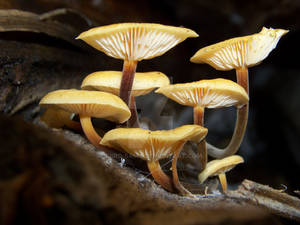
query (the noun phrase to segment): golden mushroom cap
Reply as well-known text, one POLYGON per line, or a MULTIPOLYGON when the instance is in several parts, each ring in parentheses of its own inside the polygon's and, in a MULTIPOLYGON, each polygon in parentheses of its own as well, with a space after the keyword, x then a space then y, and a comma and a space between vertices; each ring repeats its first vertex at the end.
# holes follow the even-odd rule
POLYGON ((103 52, 107 55, 118 59, 140 61, 144 59, 150 59, 161 55, 179 43, 190 37, 198 37, 198 35, 193 31, 189 29, 180 27, 169 26, 151 23, 119 23, 121 24, 116 24, 98 27, 89 30, 80 34, 76 39, 81 39, 93 47, 103 52))
POLYGON ((241 156, 237 155, 233 155, 222 159, 213 160, 207 163, 206 168, 198 175, 198 179, 200 183, 203 183, 208 177, 215 176, 219 175, 220 173, 224 173, 230 170, 236 166, 236 165, 244 162, 243 158, 241 156))
POLYGON ((82 115, 99 118, 103 118, 115 122, 122 123, 126 121, 130 118, 131 114, 129 109, 125 103, 117 96, 109 93, 97 91, 92 91, 78 90, 72 89, 70 90, 60 90, 54 91, 49 93, 41 99, 40 104, 41 106, 50 107, 58 107, 70 112, 82 115))
POLYGON ((245 104, 249 101, 248 95, 244 88, 239 85, 231 80, 224 79, 218 78, 220 79, 203 80, 195 82, 179 84, 175 84, 166 86, 160 88, 155 91, 156 93, 160 93, 173 100, 180 104, 194 107, 199 106, 207 108, 213 108, 228 107, 233 105, 237 106, 241 106, 245 104))
MULTIPOLYGON (((81 88, 85 90, 98 90, 111 93, 117 95, 119 95, 120 86, 122 77, 122 72, 116 71, 101 71, 99 72, 95 72, 89 75, 84 79, 82 83, 81 88)), ((160 87, 165 86, 170 84, 169 78, 164 74, 160 72, 151 72, 141 73, 137 72, 134 79, 132 89, 131 96, 137 96, 144 95, 150 92, 154 89, 160 87)))
POLYGON ((149 161, 156 161, 168 157, 173 154, 176 149, 181 142, 184 142, 189 140, 198 141, 202 140, 207 134, 207 129, 201 126, 197 125, 186 125, 170 130, 162 130, 154 131, 146 130, 139 128, 120 128, 111 130, 105 134, 100 143, 100 144, 115 148, 119 150, 124 151, 136 157, 149 161))
POLYGON ((243 67, 250 67, 256 65, 266 58, 269 54, 276 46, 280 38, 288 32, 288 30, 267 28, 263 27, 261 32, 251 35, 242 37, 234 38, 212 45, 206 47, 199 50, 190 60, 191 62, 198 63, 206 63, 218 70, 228 70, 235 69, 243 67))
POLYGON ((48 127, 55 128, 60 128, 64 126, 69 124, 71 120, 72 113, 66 111, 62 109, 54 107, 50 107, 52 108, 48 108, 43 114, 40 119, 45 123, 46 123, 48 127))

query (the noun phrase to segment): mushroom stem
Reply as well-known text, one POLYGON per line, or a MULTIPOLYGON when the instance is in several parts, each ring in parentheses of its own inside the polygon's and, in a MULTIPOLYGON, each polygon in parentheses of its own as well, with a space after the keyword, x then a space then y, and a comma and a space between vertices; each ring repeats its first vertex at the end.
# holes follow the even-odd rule
POLYGON ((172 163, 172 167, 173 181, 174 185, 179 192, 183 195, 186 196, 195 198, 193 197, 196 197, 181 184, 179 179, 178 176, 177 165, 177 161, 183 146, 186 143, 184 142, 180 142, 174 153, 172 163))
MULTIPOLYGON (((248 120, 248 116, 249 104, 246 104, 241 107, 237 109, 237 112, 236 123, 233 135, 230 142, 226 148, 222 149, 217 148, 207 143, 207 150, 209 155, 215 158, 223 158, 228 156, 233 155, 237 152, 243 140, 244 135, 246 130, 248 120)), ((243 67, 236 70, 237 83, 240 85, 249 93, 248 88, 248 69, 247 67, 243 67)))
POLYGON ((247 67, 244 67, 236 69, 236 73, 237 83, 243 87, 248 94, 249 96, 249 90, 248 73, 248 69, 247 67))
POLYGON ((163 171, 160 166, 159 161, 147 161, 148 168, 151 174, 155 181, 168 191, 173 192, 173 188, 172 181, 163 171))
POLYGON ((223 192, 225 193, 227 190, 227 183, 226 174, 225 173, 221 173, 218 175, 220 183, 222 187, 223 192))
POLYGON ((194 124, 198 125, 203 126, 204 122, 204 108, 201 106, 198 106, 194 107, 194 124))
MULTIPOLYGON (((199 171, 203 171, 206 167, 207 161, 207 153, 206 142, 204 138, 201 142, 197 143, 197 149, 199 156, 201 164, 201 170, 199 171)), ((197 107, 194 107, 194 124, 202 126, 204 125, 204 107, 199 106, 195 106, 197 107)))
POLYGON ((129 102, 131 94, 132 87, 135 73, 137 64, 137 61, 125 60, 124 61, 122 75, 122 77, 120 89, 120 93, 119 95, 122 100, 129 106, 129 102))
POLYGON ((139 128, 140 126, 139 127, 138 113, 137 113, 135 97, 133 96, 131 96, 130 99, 129 107, 131 112, 131 116, 127 123, 129 128, 130 127, 139 128))
POLYGON ((85 134, 88 139, 95 147, 99 147, 101 139, 101 138, 95 130, 92 124, 91 117, 82 115, 80 115, 80 122, 83 130, 85 134))

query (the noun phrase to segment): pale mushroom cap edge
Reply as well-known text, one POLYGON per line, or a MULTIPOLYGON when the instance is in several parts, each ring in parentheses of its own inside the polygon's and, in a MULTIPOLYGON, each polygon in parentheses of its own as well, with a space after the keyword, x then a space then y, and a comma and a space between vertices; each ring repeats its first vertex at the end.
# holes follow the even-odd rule
POLYGON ((71 115, 73 114, 57 107, 51 107, 47 109, 46 110, 42 115, 41 114, 40 120, 46 124, 47 124, 48 127, 55 128, 60 128, 69 123, 70 120, 71 122, 71 115))
MULTIPOLYGON (((120 85, 122 77, 122 72, 118 71, 98 71, 100 72, 95 72, 89 75, 84 79, 82 83, 81 88, 85 90, 98 90, 111 93, 116 95, 120 95, 119 94, 120 85)), ((169 78, 164 74, 160 72, 155 71, 153 72, 147 72, 141 73, 139 72, 135 73, 135 77, 133 83, 131 94, 133 96, 138 96, 147 94, 156 88, 162 87, 170 84, 169 78)))
POLYGON ((40 100, 40 105, 46 107, 58 107, 70 112, 82 115, 99 118, 103 118, 115 122, 122 123, 126 121, 130 118, 131 114, 129 109, 125 103, 117 96, 109 93, 97 91, 90 91, 70 89, 68 90, 60 90, 54 91, 49 93, 40 100))
POLYGON ((182 141, 184 142, 190 140, 197 141, 201 141, 205 137, 207 133, 207 129, 201 126, 197 125, 186 125, 170 130, 164 130, 152 131, 139 128, 119 128, 111 130, 105 134, 100 143, 100 144, 115 148, 128 153, 136 157, 138 157, 148 161, 154 161, 171 156, 182 141))
POLYGON ((198 179, 200 183, 203 183, 208 177, 215 176, 219 175, 220 173, 224 173, 230 170, 236 166, 236 165, 244 162, 244 160, 241 156, 237 155, 233 155, 222 159, 219 159, 213 160, 207 163, 206 168, 198 175, 198 179))
POLYGON ((190 60, 191 62, 198 63, 206 63, 218 70, 228 70, 254 66, 258 64, 268 56, 271 51, 275 48, 280 38, 288 32, 288 30, 280 29, 267 28, 263 27, 261 32, 251 35, 229 39, 203 48, 196 52, 196 53, 190 60))
POLYGON ((161 55, 187 38, 192 37, 198 37, 197 33, 191 30, 186 28, 150 23, 121 23, 119 24, 115 24, 93 28, 80 34, 76 39, 81 39, 93 47, 109 56, 120 59, 127 60, 140 61, 144 59, 150 59, 161 55))
POLYGON ((218 79, 202 80, 194 82, 178 84, 174 84, 166 86, 160 88, 155 91, 156 93, 160 93, 173 100, 180 104, 194 107, 199 106, 206 108, 216 108, 233 106, 234 105, 238 107, 248 103, 249 97, 246 91, 238 84, 230 80, 219 78, 218 79))

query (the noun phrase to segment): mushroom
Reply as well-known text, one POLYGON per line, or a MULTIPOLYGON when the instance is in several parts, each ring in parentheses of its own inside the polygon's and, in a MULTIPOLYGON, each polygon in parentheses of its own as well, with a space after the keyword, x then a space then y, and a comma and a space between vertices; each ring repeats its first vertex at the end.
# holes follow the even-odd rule
POLYGON ((76 39, 81 39, 93 47, 112 57, 124 60, 121 85, 120 88, 120 98, 129 106, 129 102, 134 75, 136 70, 137 62, 146 59, 150 59, 161 55, 187 38, 192 37, 197 37, 198 35, 192 30, 180 27, 168 26, 159 24, 147 23, 122 23, 116 24, 94 28, 80 34, 76 39))
POLYGON ((53 107, 52 108, 48 108, 43 114, 40 119, 49 127, 54 128, 61 128, 65 126, 69 128, 74 130, 79 131, 81 130, 81 126, 79 122, 73 121, 71 118, 73 114, 62 109, 53 107))
MULTIPOLYGON (((248 73, 248 67, 254 66, 258 64, 267 57, 270 52, 275 48, 280 38, 288 32, 288 30, 267 28, 263 27, 261 32, 252 35, 230 39, 201 49, 190 59, 191 62, 198 63, 206 63, 218 70, 228 70, 235 69, 236 71, 237 83, 240 84, 249 94, 248 73)), ((208 145, 208 154, 216 158, 222 158, 236 153, 242 142, 248 119, 248 104, 247 104, 237 110, 237 120, 233 136, 227 147, 223 149, 219 149, 211 145, 208 145)))
POLYGON ((70 90, 60 90, 54 91, 49 93, 40 100, 40 105, 46 107, 58 107, 69 112, 79 114, 81 126, 86 136, 93 145, 97 147, 102 138, 97 134, 94 128, 91 121, 91 117, 102 118, 119 123, 122 123, 129 119, 131 114, 129 109, 125 103, 117 96, 109 93, 97 91, 93 91, 79 90, 72 89, 70 90))
POLYGON ((232 169, 233 168, 238 164, 243 163, 244 161, 242 157, 237 155, 231 155, 233 156, 225 157, 227 158, 213 160, 208 163, 206 168, 198 175, 198 179, 201 184, 209 177, 214 176, 218 176, 222 187, 223 192, 227 192, 227 181, 225 173, 232 169))
MULTIPOLYGON (((239 85, 233 81, 219 78, 220 79, 204 80, 195 82, 179 84, 175 84, 162 87, 156 90, 156 93, 160 93, 182 105, 192 106, 194 109, 194 123, 199 125, 204 126, 204 108, 216 108, 234 106, 240 107, 247 103, 249 99, 248 95, 244 89, 239 85)), ((205 139, 198 143, 198 151, 200 158, 202 170, 205 169, 207 161, 207 156, 205 139)))
MULTIPOLYGON (((138 117, 135 105, 135 97, 138 96, 147 94, 156 88, 168 85, 170 84, 169 78, 164 74, 160 72, 147 72, 145 73, 136 73, 132 88, 130 104, 129 107, 131 111, 131 116, 128 122, 130 127, 139 127, 138 117)), ((81 88, 85 90, 98 90, 111 93, 119 96, 120 87, 122 76, 122 72, 116 71, 98 71, 100 72, 95 72, 89 75, 84 79, 82 83, 81 88)))
MULTIPOLYGON (((159 160, 170 156, 176 152, 180 152, 182 147, 186 141, 191 140, 198 141, 205 137, 207 133, 207 129, 197 125, 186 125, 170 130, 164 130, 152 131, 139 128, 117 128, 106 133, 100 143, 106 146, 123 151, 123 150, 132 155, 147 161, 148 168, 156 182, 169 191, 173 191, 173 187, 171 179, 164 173, 159 164, 159 160)), ((175 187, 178 188, 181 193, 191 194, 179 183, 176 166, 176 162, 172 164, 172 169, 175 187)))

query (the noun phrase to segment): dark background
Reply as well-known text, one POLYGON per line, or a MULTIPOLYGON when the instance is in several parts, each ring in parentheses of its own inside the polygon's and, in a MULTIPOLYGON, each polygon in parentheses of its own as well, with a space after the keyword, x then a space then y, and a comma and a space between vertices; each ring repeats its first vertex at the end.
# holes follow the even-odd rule
MULTIPOLYGON (((167 25, 182 26, 195 30, 199 34, 199 38, 187 40, 160 57, 150 60, 143 61, 138 64, 137 71, 160 71, 171 77, 173 83, 186 82, 219 77, 235 80, 235 71, 217 71, 205 64, 194 64, 189 62, 189 58, 200 48, 229 38, 251 34, 259 32, 263 26, 267 27, 287 29, 291 31, 280 40, 277 46, 261 64, 249 69, 250 97, 250 108, 249 121, 246 136, 239 152, 245 159, 246 163, 233 170, 229 179, 236 182, 246 178, 281 189, 285 184, 289 193, 299 188, 300 160, 300 119, 299 115, 300 107, 300 79, 299 58, 298 54, 300 50, 299 42, 300 38, 300 1, 294 0, 280 0, 276 1, 268 0, 261 1, 219 0, 134 0, 130 1, 118 0, 16 0, 12 1, 0 1, 0 8, 16 8, 37 13, 43 13, 53 9, 66 7, 76 9, 84 14, 98 25, 103 25, 121 22, 153 22, 167 25)), ((205 123, 209 130, 208 140, 220 146, 225 145, 230 139, 234 125, 234 109, 207 110, 205 123)), ((168 100, 164 105, 160 115, 171 118, 173 127, 192 122, 192 110, 178 105, 168 100)), ((142 114, 156 109, 153 104, 160 101, 158 96, 152 95, 147 99, 143 98, 137 102, 142 114)), ((109 58, 104 66, 99 67, 99 70, 121 70, 122 66, 121 61, 109 58)))

